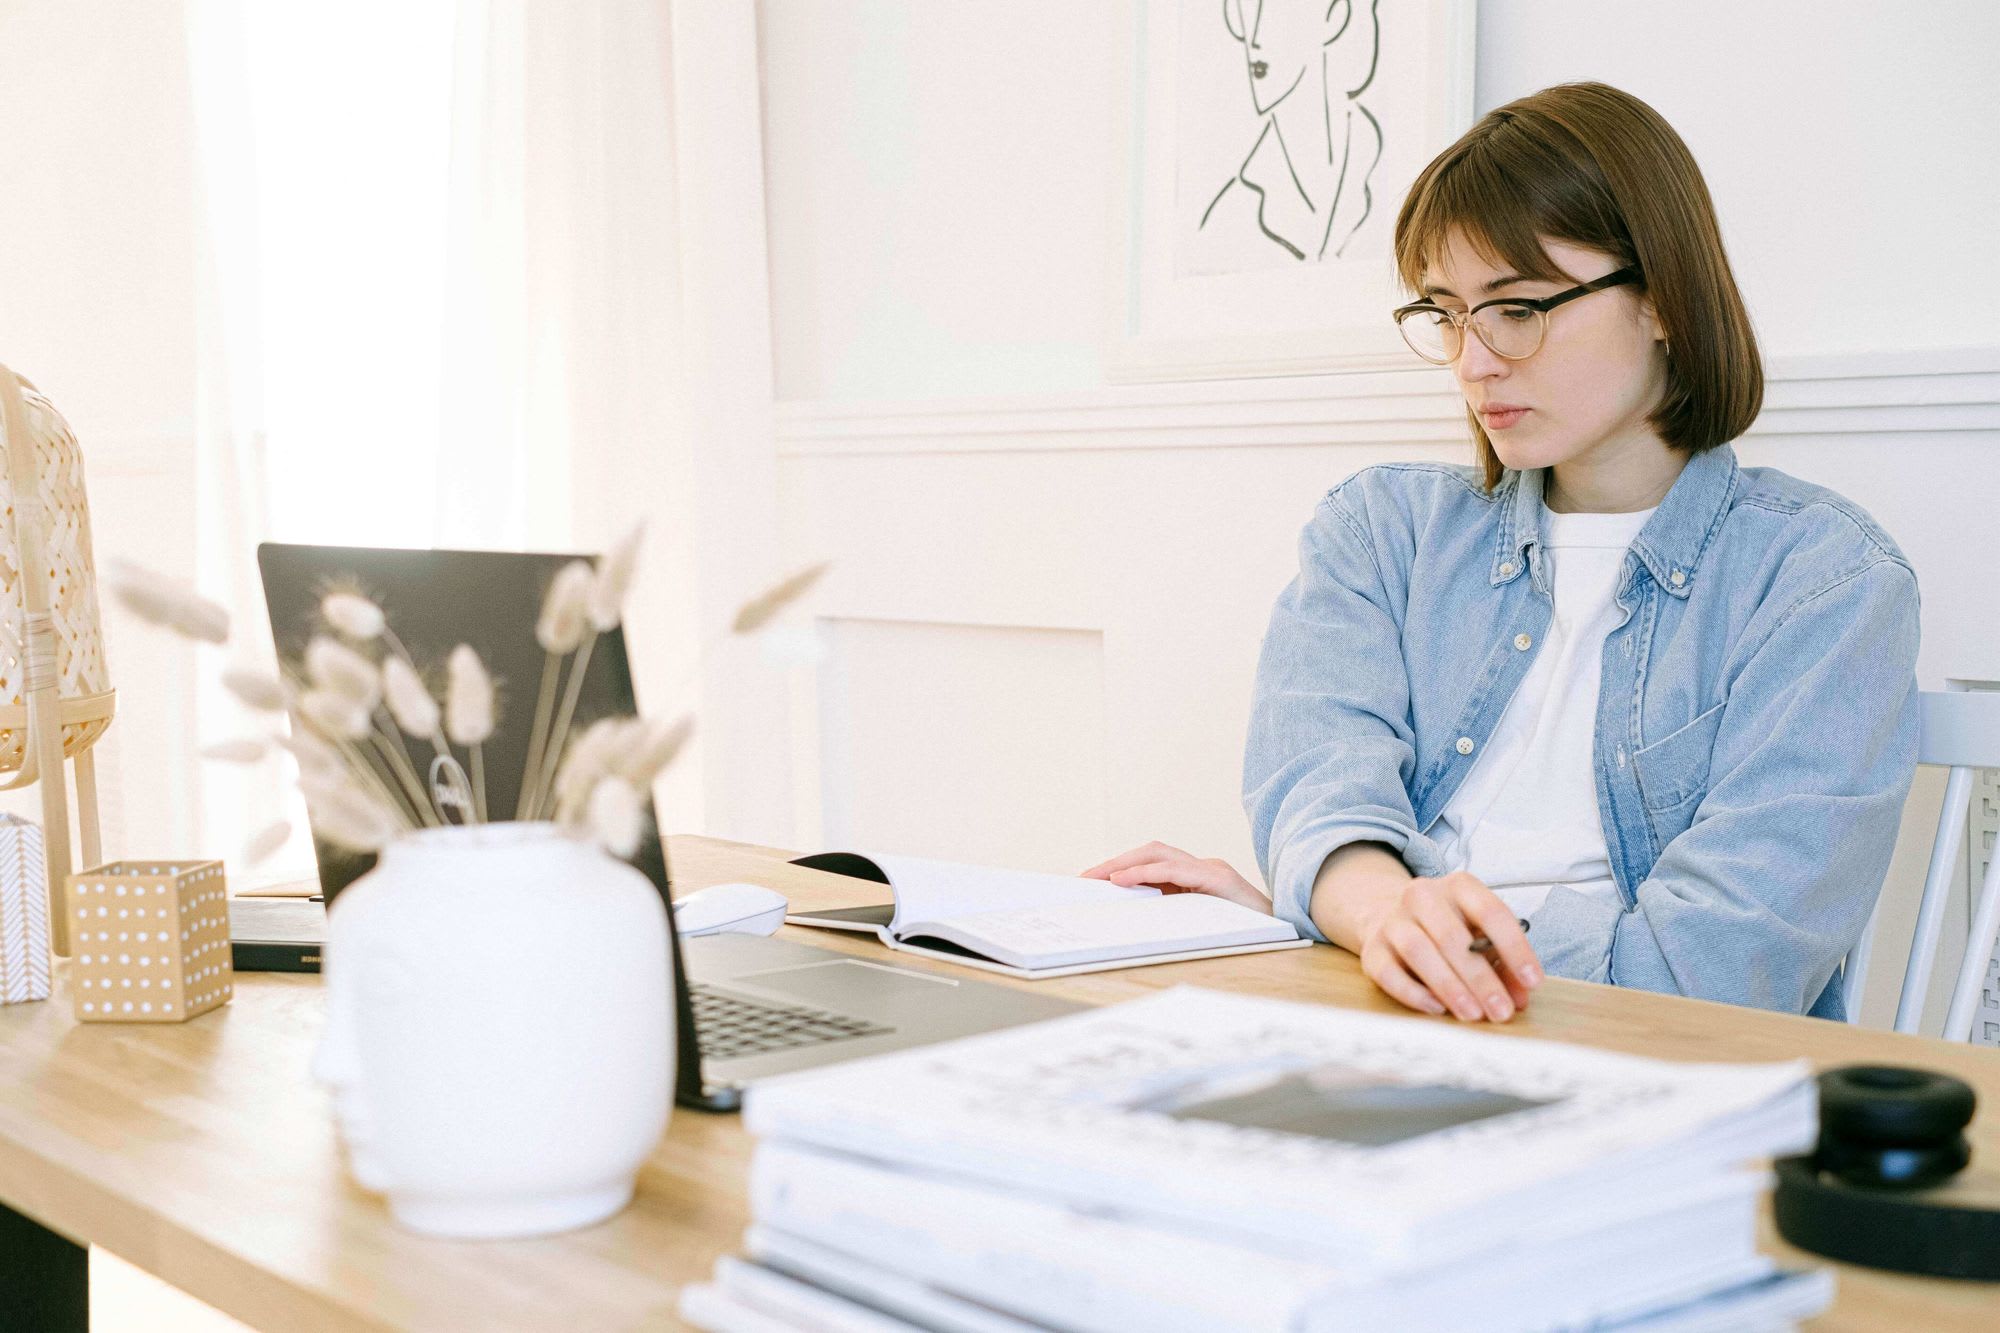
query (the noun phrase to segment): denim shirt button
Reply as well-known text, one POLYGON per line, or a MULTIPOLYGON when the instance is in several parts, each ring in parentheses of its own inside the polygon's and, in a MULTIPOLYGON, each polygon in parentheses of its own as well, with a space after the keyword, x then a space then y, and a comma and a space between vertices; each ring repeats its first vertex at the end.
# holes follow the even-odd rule
POLYGON ((1678 569, 1670 571, 1669 579, 1671 583, 1677 587, 1684 585, 1686 581, 1686 576, 1684 572, 1678 569))
POLYGON ((1499 566, 1499 574, 1504 578, 1509 578, 1515 573, 1516 565, 1510 561, 1504 562, 1499 566))
POLYGON ((1531 636, 1524 632, 1516 635, 1513 641, 1514 648, 1519 651, 1525 651, 1530 648, 1533 642, 1531 636))
POLYGON ((1475 747, 1473 740, 1469 737, 1461 736, 1455 743, 1455 748, 1460 755, 1468 755, 1472 753, 1475 747))

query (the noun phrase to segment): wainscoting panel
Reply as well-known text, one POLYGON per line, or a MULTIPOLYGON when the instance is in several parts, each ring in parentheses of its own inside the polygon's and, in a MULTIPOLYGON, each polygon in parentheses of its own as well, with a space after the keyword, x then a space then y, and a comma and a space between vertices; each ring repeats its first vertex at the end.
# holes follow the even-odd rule
POLYGON ((1102 635, 1085 630, 838 618, 820 626, 829 651, 821 671, 820 758, 823 837, 828 847, 920 855, 1071 874, 1102 858, 1106 772, 1102 635))

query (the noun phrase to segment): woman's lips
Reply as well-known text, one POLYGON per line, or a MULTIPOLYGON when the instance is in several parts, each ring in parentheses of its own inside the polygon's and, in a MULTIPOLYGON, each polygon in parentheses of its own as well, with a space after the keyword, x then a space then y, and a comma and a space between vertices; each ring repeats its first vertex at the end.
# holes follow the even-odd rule
POLYGON ((1527 414, 1530 409, 1519 408, 1496 411, 1483 411, 1481 415, 1483 423, 1488 430, 1498 430, 1510 427, 1527 414))

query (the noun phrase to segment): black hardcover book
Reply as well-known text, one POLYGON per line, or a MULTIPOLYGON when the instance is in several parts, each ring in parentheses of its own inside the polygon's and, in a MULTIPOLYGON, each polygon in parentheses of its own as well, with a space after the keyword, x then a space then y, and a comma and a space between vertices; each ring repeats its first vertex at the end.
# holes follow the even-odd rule
POLYGON ((234 897, 229 900, 232 961, 235 971, 318 972, 327 923, 324 903, 307 899, 234 897))

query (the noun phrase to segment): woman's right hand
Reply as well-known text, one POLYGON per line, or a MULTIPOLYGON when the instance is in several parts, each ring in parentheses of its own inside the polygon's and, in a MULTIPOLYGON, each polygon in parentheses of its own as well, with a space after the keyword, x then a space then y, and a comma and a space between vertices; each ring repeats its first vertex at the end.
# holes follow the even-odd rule
POLYGON ((1386 993, 1410 1008, 1440 1015, 1448 1011, 1463 1020, 1505 1022, 1524 1006, 1544 975, 1513 910, 1476 877, 1461 870, 1438 878, 1411 878, 1398 893, 1386 894, 1358 919, 1362 971, 1386 993), (1493 942, 1491 951, 1474 951, 1470 944, 1478 934, 1493 942))
POLYGON ((1081 872, 1081 877, 1107 880, 1122 887, 1154 887, 1166 894, 1197 892, 1212 895, 1270 915, 1272 910, 1269 898, 1220 858, 1197 858, 1183 850, 1155 841, 1127 852, 1081 872))

